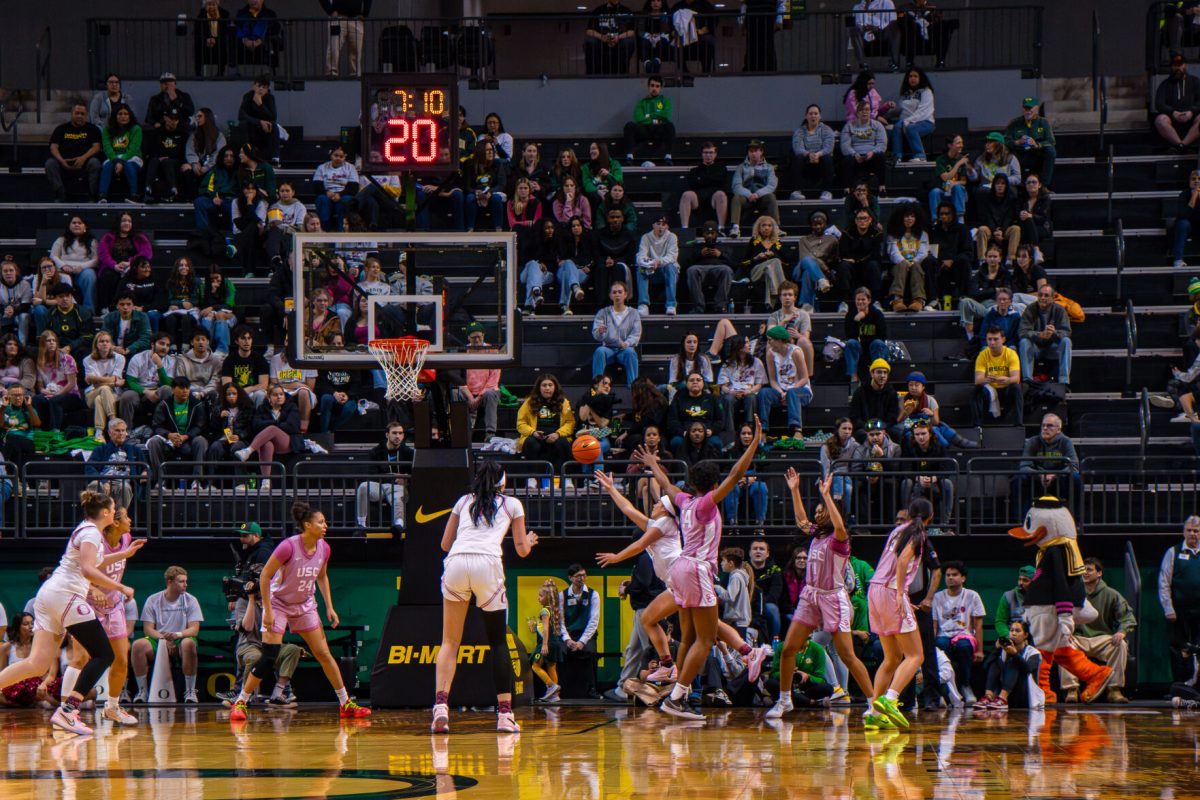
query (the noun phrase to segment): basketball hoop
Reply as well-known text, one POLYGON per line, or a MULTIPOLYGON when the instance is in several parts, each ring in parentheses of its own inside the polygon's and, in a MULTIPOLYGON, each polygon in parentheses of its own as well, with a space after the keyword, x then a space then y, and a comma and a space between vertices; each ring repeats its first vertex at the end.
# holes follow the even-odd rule
POLYGON ((385 374, 387 385, 385 396, 389 401, 414 400, 419 395, 418 378, 431 342, 415 337, 398 337, 400 338, 375 339, 368 342, 368 347, 373 356, 377 359, 385 374))

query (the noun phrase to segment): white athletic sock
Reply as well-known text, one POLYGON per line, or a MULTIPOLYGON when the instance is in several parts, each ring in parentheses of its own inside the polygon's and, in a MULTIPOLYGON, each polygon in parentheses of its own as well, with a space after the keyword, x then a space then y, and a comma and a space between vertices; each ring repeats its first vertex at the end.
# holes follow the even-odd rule
POLYGON ((60 694, 60 696, 64 698, 71 694, 79 677, 81 670, 73 667, 66 667, 63 673, 60 694))
POLYGON ((242 688, 235 702, 242 702, 249 703, 251 699, 251 694, 247 692, 246 688, 242 688))
POLYGON ((339 704, 340 705, 344 705, 348 702, 349 698, 348 690, 344 687, 335 691, 339 704))
POLYGON ((273 699, 277 698, 282 697, 284 689, 283 685, 277 681, 272 692, 270 697, 273 699))
POLYGON ((365 515, 361 517, 356 517, 356 523, 358 527, 365 528, 367 523, 365 515))
POLYGON ((185 686, 186 692, 191 692, 195 691, 197 676, 195 675, 187 675, 185 674, 184 678, 185 682, 185 686))
POLYGON ((671 690, 670 699, 674 701, 681 700, 687 696, 689 691, 687 686, 677 682, 671 690))
POLYGON ((899 700, 899 692, 892 689, 889 689, 886 694, 887 699, 895 701, 899 700))
POLYGON ((135 679, 140 692, 144 695, 148 695, 148 690, 149 674, 144 675, 135 675, 135 679))

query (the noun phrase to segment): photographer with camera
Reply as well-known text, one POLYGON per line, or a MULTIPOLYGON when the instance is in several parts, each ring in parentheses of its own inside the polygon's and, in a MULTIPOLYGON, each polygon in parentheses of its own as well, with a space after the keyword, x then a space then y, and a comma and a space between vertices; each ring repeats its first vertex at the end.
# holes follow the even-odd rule
MULTIPOLYGON (((232 706, 251 670, 263 655, 261 631, 262 621, 262 608, 259 596, 259 580, 263 567, 273 551, 272 545, 262 540, 261 531, 256 523, 245 523, 237 530, 241 534, 243 559, 236 578, 223 580, 227 600, 231 594, 237 594, 232 606, 231 625, 238 635, 235 651, 238 676, 237 683, 230 692, 219 695, 227 708, 232 706)), ((295 644, 283 643, 276 659, 277 676, 274 689, 266 704, 274 708, 296 708, 297 702, 291 687, 291 680, 304 650, 295 644)))

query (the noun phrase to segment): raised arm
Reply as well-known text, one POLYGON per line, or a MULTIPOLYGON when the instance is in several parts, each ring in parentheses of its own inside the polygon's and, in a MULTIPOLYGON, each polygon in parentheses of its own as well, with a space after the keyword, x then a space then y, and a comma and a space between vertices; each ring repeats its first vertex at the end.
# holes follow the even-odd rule
POLYGON ((617 490, 610 475, 600 470, 596 470, 593 476, 601 486, 609 495, 618 509, 632 522, 640 529, 645 532, 649 525, 650 520, 627 498, 617 490))
POLYGON ((834 538, 840 542, 848 540, 848 534, 844 525, 844 521, 831 493, 832 475, 828 475, 819 482, 819 490, 827 513, 834 530, 834 538))
POLYGON ((713 502, 720 502, 733 491, 744 476, 757 452, 762 436, 762 423, 756 414, 755 421, 755 434, 753 443, 746 450, 736 463, 727 477, 713 492, 713 502))
POLYGON ((800 475, 790 466, 784 476, 791 495, 796 527, 802 530, 806 530, 810 523, 803 502, 800 489, 800 475))
POLYGON ((663 470, 656 454, 649 452, 644 445, 640 445, 635 452, 634 457, 649 469, 667 494, 673 501, 680 490, 663 470))

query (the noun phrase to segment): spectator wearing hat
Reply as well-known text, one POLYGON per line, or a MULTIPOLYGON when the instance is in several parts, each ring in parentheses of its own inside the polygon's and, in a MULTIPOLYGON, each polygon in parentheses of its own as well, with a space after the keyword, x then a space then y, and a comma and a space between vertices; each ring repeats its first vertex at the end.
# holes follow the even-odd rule
MULTIPOLYGON (((662 95, 663 81, 659 75, 650 75, 647 79, 647 96, 637 102, 634 109, 633 120, 624 126, 624 136, 626 151, 625 160, 627 164, 633 164, 636 145, 641 142, 653 145, 652 157, 655 151, 662 152, 667 166, 671 165, 671 152, 675 135, 675 127, 672 121, 672 104, 670 98, 662 95)), ((647 161, 642 166, 653 166, 653 162, 647 161)))
POLYGON ((767 330, 766 374, 767 382, 757 394, 758 414, 764 425, 768 425, 771 409, 786 402, 787 412, 787 424, 792 430, 793 438, 803 439, 802 408, 812 403, 813 395, 809 375, 802 351, 792 341, 791 333, 785 326, 773 326, 767 330))
POLYGON ((1009 637, 1009 627, 1012 622, 1025 619, 1025 591, 1036 574, 1036 567, 1029 565, 1019 567, 1016 587, 1006 591, 998 602, 994 615, 994 627, 998 638, 1009 637))
MULTIPOLYGON (((865 355, 871 364, 882 360, 886 354, 887 323, 884 313, 873 303, 870 290, 864 287, 860 287, 854 291, 853 306, 846 311, 844 322, 844 354, 847 373, 852 393, 860 380, 860 359, 865 355)), ((861 420, 869 419, 869 416, 863 416, 861 420)))
POLYGON ((848 188, 860 181, 876 180, 881 196, 886 190, 886 165, 883 158, 887 150, 887 135, 883 124, 871 117, 871 105, 869 100, 863 99, 857 103, 855 117, 846 122, 840 133, 840 147, 843 158, 843 182, 848 188))
POLYGON ((1182 54, 1177 52, 1171 55, 1169 78, 1160 83, 1155 93, 1153 108, 1155 128, 1169 146, 1181 151, 1200 139, 1200 79, 1187 73, 1187 65, 1182 54))
POLYGON ((254 79, 253 88, 243 96, 238 114, 238 121, 249 144, 257 146, 265 157, 270 158, 276 155, 279 141, 278 117, 275 99, 270 92, 270 78, 264 74, 254 79))
POLYGON ((181 110, 171 106, 163 112, 161 123, 148 130, 143 145, 143 154, 146 164, 145 190, 146 202, 151 204, 160 199, 165 202, 173 202, 179 194, 178 187, 181 174, 181 166, 185 163, 188 132, 187 127, 181 121, 181 110))
POLYGON ((1015 154, 1024 172, 1033 172, 1038 174, 1047 187, 1052 187, 1056 160, 1055 139, 1052 127, 1047 119, 1038 114, 1042 103, 1037 97, 1029 96, 1022 99, 1022 114, 1009 122, 1004 132, 1005 143, 1015 154))
POLYGON ((178 89, 176 76, 168 71, 162 73, 159 78, 160 92, 150 98, 145 116, 143 121, 146 126, 156 128, 163 126, 165 117, 168 111, 175 109, 179 118, 190 120, 197 110, 192 98, 188 93, 178 89))
POLYGON ((864 422, 865 440, 855 448, 850 468, 852 473, 867 473, 868 477, 863 482, 855 481, 854 493, 858 500, 859 509, 865 512, 856 515, 862 522, 889 523, 894 520, 895 492, 895 478, 885 478, 883 473, 894 473, 900 465, 893 461, 901 456, 901 448, 889 438, 885 418, 871 418, 864 422))
POLYGON ((1048 282, 1038 289, 1036 303, 1027 306, 1021 317, 1019 328, 1019 352, 1023 379, 1032 380, 1034 363, 1039 356, 1050 356, 1058 361, 1058 383, 1069 384, 1071 364, 1071 323, 1064 307, 1055 302, 1055 291, 1048 282))
POLYGON ((249 575, 251 566, 257 564, 265 566, 274 549, 273 543, 268 539, 264 539, 262 528, 257 522, 249 521, 240 524, 234 528, 232 532, 239 540, 239 549, 238 556, 239 568, 238 573, 239 577, 245 577, 249 575))
POLYGON ((709 305, 718 313, 727 310, 735 260, 733 249, 730 245, 718 242, 717 224, 710 220, 701 229, 701 240, 690 245, 684 255, 684 269, 694 313, 705 313, 709 305), (711 287, 709 293, 705 292, 705 285, 711 287))
POLYGON ((898 419, 900 406, 897 393, 894 388, 888 385, 891 366, 884 358, 876 358, 870 365, 870 381, 857 387, 850 399, 849 415, 856 427, 861 429, 868 420, 877 419, 889 421, 898 419))
POLYGON ((762 140, 754 139, 748 145, 746 159, 734 170, 731 183, 733 198, 731 206, 729 236, 740 237, 740 222, 743 210, 748 207, 755 216, 765 214, 773 217, 779 223, 779 213, 777 199, 775 194, 778 182, 774 167, 765 161, 764 148, 762 140))
POLYGON ((651 231, 641 237, 636 257, 637 273, 638 313, 643 316, 650 314, 650 283, 662 284, 664 288, 666 315, 676 314, 676 289, 679 273, 679 248, 677 236, 670 231, 668 218, 664 215, 654 221, 651 231))
POLYGON ((1018 159, 1009 152, 1003 133, 994 131, 986 134, 984 150, 975 161, 975 172, 979 179, 978 193, 982 194, 990 190, 993 180, 997 174, 1005 174, 1011 186, 1020 185, 1021 171, 1018 159))
POLYGON ((908 390, 900 404, 900 409, 897 423, 891 431, 894 438, 903 442, 906 433, 922 420, 927 421, 934 437, 943 447, 955 446, 964 449, 978 448, 978 443, 960 436, 954 429, 940 420, 940 410, 936 399, 926 391, 926 377, 922 372, 914 371, 907 376, 906 381, 908 390))
POLYGON ((1193 229, 1200 230, 1200 170, 1192 170, 1189 176, 1189 186, 1181 191, 1178 201, 1173 233, 1172 257, 1174 268, 1187 268, 1187 263, 1183 260, 1184 249, 1193 229))
POLYGON ((986 346, 979 354, 975 363, 975 391, 973 401, 973 425, 977 426, 984 420, 1002 419, 1005 407, 1012 414, 1015 424, 1023 424, 1023 413, 1020 387, 1021 367, 1017 353, 1005 345, 1005 334, 997 327, 986 330, 985 336, 986 346))
POLYGON ((66 181, 84 181, 91 199, 97 195, 102 162, 102 135, 99 128, 88 121, 87 107, 80 101, 72 105, 69 121, 61 124, 54 129, 49 140, 50 157, 45 163, 45 173, 57 203, 66 200, 66 181))

